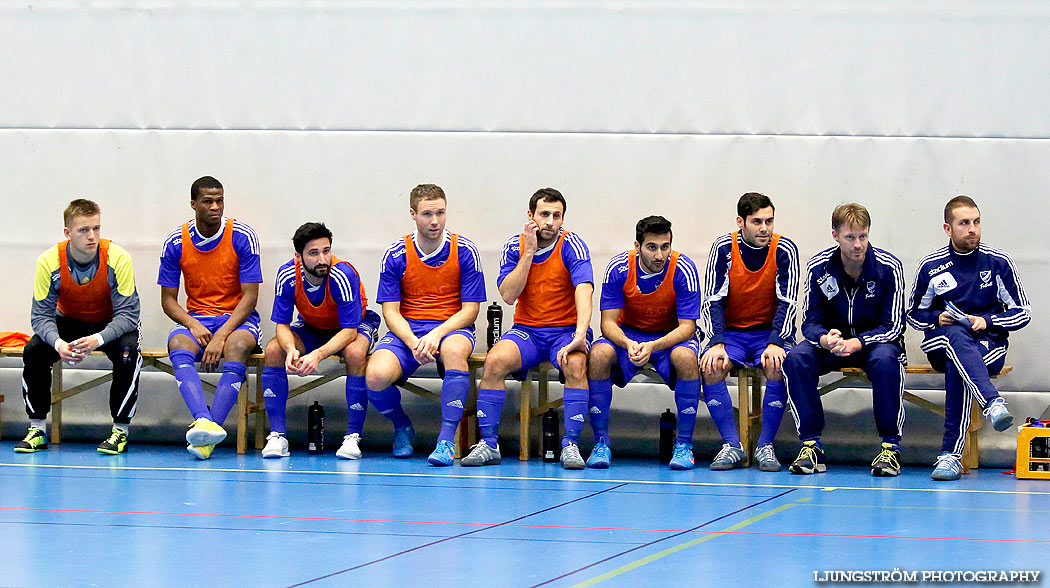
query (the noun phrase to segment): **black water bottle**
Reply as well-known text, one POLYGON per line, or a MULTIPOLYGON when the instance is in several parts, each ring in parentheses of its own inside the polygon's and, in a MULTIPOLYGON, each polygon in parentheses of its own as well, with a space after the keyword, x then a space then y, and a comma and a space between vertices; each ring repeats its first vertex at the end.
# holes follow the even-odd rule
POLYGON ((661 463, 669 463, 672 457, 676 425, 676 418, 669 408, 659 418, 659 459, 661 463))
POLYGON ((542 417, 542 460, 545 462, 554 462, 558 461, 558 453, 559 445, 558 441, 559 433, 559 425, 557 413, 552 407, 542 417))
POLYGON ((492 348, 502 335, 502 324, 503 312, 502 308, 497 302, 493 302, 487 309, 487 322, 488 326, 487 333, 488 350, 492 348))
POLYGON ((324 408, 316 401, 308 408, 308 452, 311 454, 322 454, 324 451, 324 408))

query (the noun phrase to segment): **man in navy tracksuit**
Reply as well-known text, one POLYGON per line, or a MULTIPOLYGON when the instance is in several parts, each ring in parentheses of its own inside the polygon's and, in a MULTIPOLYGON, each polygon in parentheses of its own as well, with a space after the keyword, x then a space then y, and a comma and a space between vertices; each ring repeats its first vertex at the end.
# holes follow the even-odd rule
POLYGON ((1013 261, 1006 252, 981 244, 981 218, 976 203, 968 196, 956 196, 945 206, 943 227, 951 242, 920 260, 907 318, 910 325, 924 333, 922 348, 934 368, 945 372, 945 431, 942 448, 931 477, 935 480, 957 480, 962 470, 961 457, 970 417, 971 399, 976 399, 995 429, 1004 432, 1014 421, 990 379, 1003 368, 1008 345, 1008 332, 1022 328, 1031 321, 1030 306, 1013 261))
POLYGON ((899 446, 905 415, 902 404, 905 357, 903 344, 904 318, 904 284, 902 263, 894 256, 867 243, 871 215, 860 204, 844 204, 835 208, 832 217, 832 236, 838 245, 820 252, 810 260, 805 286, 802 333, 806 340, 789 351, 783 369, 788 388, 789 400, 803 447, 789 469, 794 474, 809 474, 826 471, 820 436, 825 423, 823 410, 817 386, 819 376, 845 366, 863 367, 872 383, 874 416, 882 444, 871 470, 873 476, 897 476, 900 468, 899 446))

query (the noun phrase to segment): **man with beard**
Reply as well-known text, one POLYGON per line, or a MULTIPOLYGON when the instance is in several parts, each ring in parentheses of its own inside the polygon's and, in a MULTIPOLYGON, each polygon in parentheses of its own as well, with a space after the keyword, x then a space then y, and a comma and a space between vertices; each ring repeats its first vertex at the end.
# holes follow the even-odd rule
POLYGON ((323 223, 308 222, 298 228, 293 237, 294 257, 278 269, 271 320, 276 324, 276 335, 265 347, 265 363, 262 376, 265 406, 271 430, 261 454, 265 458, 287 457, 289 453, 285 430, 285 416, 289 390, 287 373, 308 376, 316 372, 321 360, 338 353, 345 360, 346 374, 345 393, 348 410, 348 427, 336 457, 355 460, 361 457, 360 442, 367 406, 365 375, 369 350, 377 335, 380 319, 377 313, 367 309, 367 298, 358 273, 351 264, 331 255, 332 233, 323 223), (299 320, 292 322, 293 308, 298 311, 299 320))
POLYGON ((565 469, 582 469, 586 466, 577 446, 588 406, 587 355, 591 334, 589 327, 592 309, 593 279, 589 250, 579 235, 562 229, 566 205, 564 195, 552 188, 542 188, 532 195, 523 232, 513 236, 504 244, 497 283, 503 300, 509 304, 515 304, 514 323, 487 354, 477 403, 482 439, 462 461, 463 465, 487 465, 499 463, 500 456, 497 443, 500 414, 505 398, 505 377, 512 374, 523 381, 529 370, 547 360, 563 373, 565 386, 563 393, 565 432, 562 442, 561 462, 565 469))
POLYGON ((1008 346, 1008 333, 1026 326, 1031 321, 1030 306, 1014 262, 1006 252, 981 243, 981 215, 976 203, 969 196, 959 195, 945 205, 943 230, 951 240, 948 244, 920 260, 907 317, 910 326, 924 332, 923 350, 934 368, 945 373, 945 431, 942 443, 942 453, 937 459, 931 478, 943 481, 959 479, 962 469, 961 458, 970 418, 971 400, 976 399, 996 431, 1004 431, 1012 425, 1013 418, 990 378, 1003 368, 1008 346))
POLYGON ((783 380, 782 363, 793 341, 799 276, 797 247, 790 240, 773 232, 775 207, 767 196, 752 192, 741 195, 737 205, 737 231, 722 236, 712 244, 707 265, 702 313, 708 326, 709 343, 700 360, 705 401, 723 437, 723 445, 710 466, 712 470, 725 470, 741 467, 746 456, 736 432, 725 424, 732 421, 732 405, 724 379, 734 367, 761 367, 767 379, 762 403, 761 431, 755 455, 760 471, 779 471, 781 467, 775 455, 773 443, 786 407, 787 393, 783 380))
POLYGON ((671 248, 672 236, 671 223, 662 216, 650 216, 637 221, 635 248, 612 258, 605 273, 601 297, 601 338, 594 343, 589 354, 590 418, 595 438, 595 445, 587 461, 588 468, 606 468, 610 466, 609 419, 613 383, 623 389, 645 364, 650 364, 674 392, 678 416, 678 432, 670 468, 680 470, 693 469, 692 439, 700 393, 698 361, 699 347, 696 325, 700 309, 699 276, 693 261, 671 248))

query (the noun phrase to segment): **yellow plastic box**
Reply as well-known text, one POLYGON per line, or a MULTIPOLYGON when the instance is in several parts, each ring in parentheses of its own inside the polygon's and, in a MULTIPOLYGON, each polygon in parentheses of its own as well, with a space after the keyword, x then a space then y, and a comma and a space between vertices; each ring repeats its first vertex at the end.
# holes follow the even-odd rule
POLYGON ((1037 427, 1025 426, 1018 429, 1016 464, 1016 478, 1043 479, 1050 480, 1050 428, 1044 427, 1037 427), (1039 443, 1044 448, 1042 452, 1045 457, 1032 457, 1033 439, 1038 449, 1039 443))

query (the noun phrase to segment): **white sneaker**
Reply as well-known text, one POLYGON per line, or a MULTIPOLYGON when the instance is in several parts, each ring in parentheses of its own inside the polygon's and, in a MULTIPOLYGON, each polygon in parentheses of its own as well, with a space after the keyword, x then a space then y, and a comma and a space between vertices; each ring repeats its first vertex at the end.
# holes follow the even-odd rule
POLYGON ((290 455, 288 442, 282 433, 272 432, 268 435, 266 444, 261 453, 263 458, 272 458, 287 457, 290 455))
POLYGON ((352 460, 360 459, 362 455, 360 447, 360 435, 356 433, 344 435, 342 444, 336 453, 338 458, 352 460))

